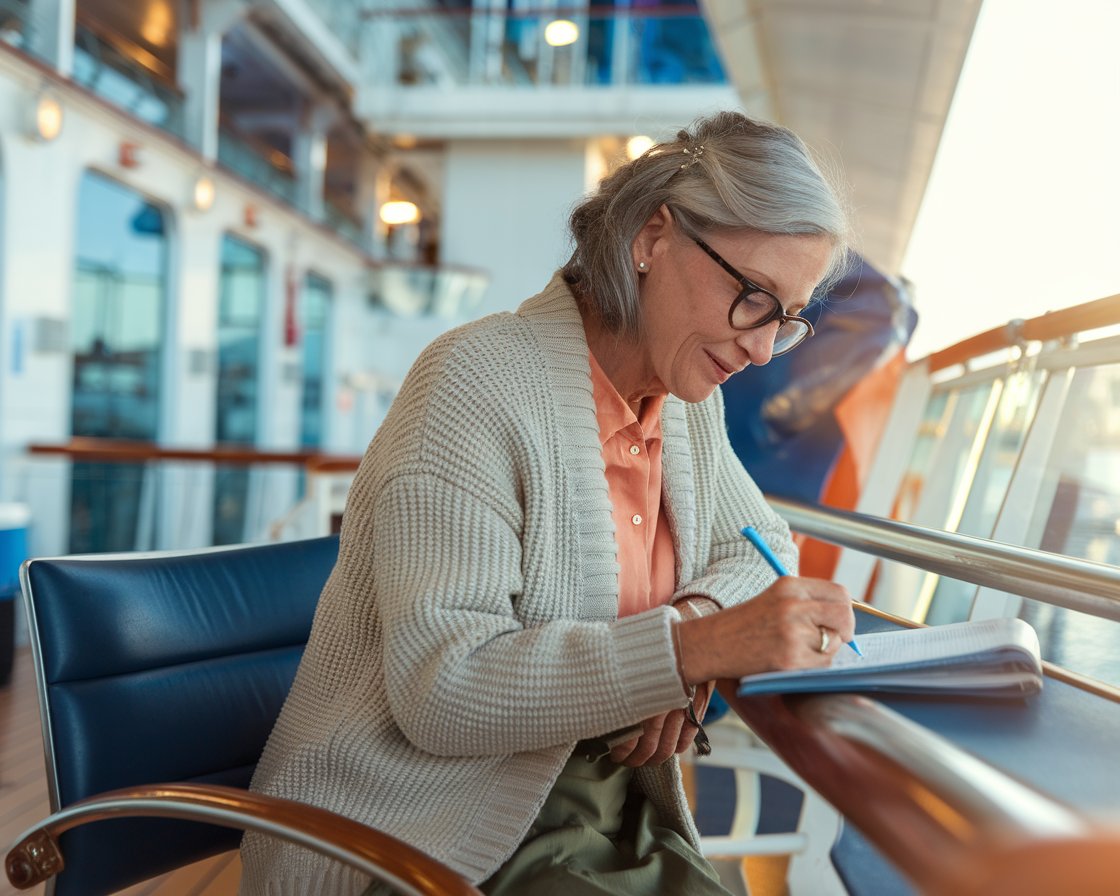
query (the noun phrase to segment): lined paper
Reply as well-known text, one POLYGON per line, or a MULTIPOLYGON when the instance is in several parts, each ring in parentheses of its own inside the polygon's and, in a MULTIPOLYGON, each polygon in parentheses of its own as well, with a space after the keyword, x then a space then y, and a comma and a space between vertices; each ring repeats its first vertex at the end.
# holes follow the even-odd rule
POLYGON ((922 628, 862 634, 858 638, 864 657, 845 647, 836 654, 830 668, 756 674, 741 679, 740 694, 801 691, 866 690, 923 691, 955 691, 975 693, 1033 693, 1042 686, 1041 661, 1037 635, 1031 626, 1018 618, 999 618, 922 628))

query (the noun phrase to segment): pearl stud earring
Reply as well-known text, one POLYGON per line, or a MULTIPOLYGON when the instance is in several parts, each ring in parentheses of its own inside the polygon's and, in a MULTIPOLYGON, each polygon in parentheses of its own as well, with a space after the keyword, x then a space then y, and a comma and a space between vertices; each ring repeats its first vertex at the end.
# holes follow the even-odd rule
POLYGON ((645 261, 640 261, 637 266, 640 272, 645 272, 648 270, 648 265, 645 261))

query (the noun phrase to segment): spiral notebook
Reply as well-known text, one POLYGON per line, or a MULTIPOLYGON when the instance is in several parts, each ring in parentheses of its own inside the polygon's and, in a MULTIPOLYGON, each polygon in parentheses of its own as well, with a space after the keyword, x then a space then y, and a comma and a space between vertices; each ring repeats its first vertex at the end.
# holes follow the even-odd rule
POLYGON ((857 638, 864 654, 862 658, 846 647, 837 652, 829 668, 763 673, 741 678, 738 695, 797 692, 866 691, 921 693, 951 693, 980 696, 1024 696, 1039 692, 1043 678, 1038 636, 1030 625, 1019 618, 999 618, 920 628, 861 634, 857 638))

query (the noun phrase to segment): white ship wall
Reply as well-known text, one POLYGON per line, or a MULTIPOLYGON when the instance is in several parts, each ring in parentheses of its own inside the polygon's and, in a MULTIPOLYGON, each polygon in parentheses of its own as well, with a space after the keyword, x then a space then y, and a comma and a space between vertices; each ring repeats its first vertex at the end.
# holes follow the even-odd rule
MULTIPOLYGON (((217 196, 212 209, 198 213, 189 202, 194 181, 204 169, 199 155, 192 149, 14 55, 0 53, 0 501, 24 501, 34 507, 30 551, 39 555, 66 552, 70 478, 66 462, 26 457, 28 443, 64 443, 69 439, 72 363, 68 329, 72 305, 79 182, 87 169, 96 171, 142 194, 165 212, 168 247, 168 284, 160 444, 207 449, 214 439, 220 242, 228 231, 266 252, 268 282, 261 361, 260 449, 298 449, 301 393, 301 347, 284 345, 285 278, 301 282, 309 269, 331 281, 332 297, 322 450, 343 455, 363 452, 418 351, 450 326, 495 311, 510 310, 541 289, 569 252, 564 230, 571 206, 602 171, 602 160, 587 139, 461 139, 450 143, 442 189, 441 264, 487 270, 492 280, 482 303, 453 317, 400 317, 369 302, 369 258, 355 247, 226 171, 212 170, 217 196), (61 98, 65 118, 61 135, 50 144, 31 138, 31 113, 38 91, 47 83, 61 98), (122 141, 137 144, 137 166, 123 168, 118 159, 122 141), (256 226, 246 226, 246 207, 256 208, 256 226)), ((210 543, 211 470, 201 465, 165 464, 159 477, 160 547, 192 548, 210 543)), ((296 471, 254 472, 249 499, 251 518, 274 521, 290 508, 296 497, 296 471)))

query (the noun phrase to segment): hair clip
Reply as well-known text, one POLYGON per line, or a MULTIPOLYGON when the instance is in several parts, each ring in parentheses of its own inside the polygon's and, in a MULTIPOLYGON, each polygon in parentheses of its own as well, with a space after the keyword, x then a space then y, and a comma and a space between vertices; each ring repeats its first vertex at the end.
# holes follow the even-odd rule
POLYGON ((691 167, 699 162, 704 151, 704 145, 697 145, 695 149, 685 148, 681 151, 690 158, 680 165, 680 169, 685 169, 691 167))

